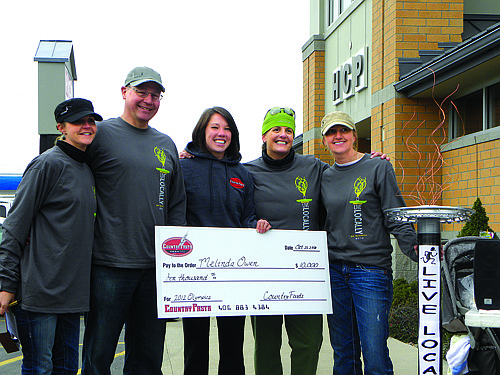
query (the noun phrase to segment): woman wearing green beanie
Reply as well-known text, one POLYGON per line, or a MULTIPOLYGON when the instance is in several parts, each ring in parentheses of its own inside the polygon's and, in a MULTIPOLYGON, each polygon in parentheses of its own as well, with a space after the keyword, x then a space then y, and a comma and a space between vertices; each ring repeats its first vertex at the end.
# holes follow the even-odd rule
MULTIPOLYGON (((251 173, 255 183, 254 200, 257 217, 264 217, 277 229, 300 230, 320 230, 324 218, 321 213, 323 210, 319 199, 322 172, 330 166, 311 155, 297 155, 292 148, 295 130, 295 113, 291 108, 275 107, 267 111, 262 127, 263 152, 261 157, 245 165, 251 173), (306 191, 297 189, 297 178, 308 185, 306 191)), ((282 340, 282 326, 284 322, 291 350, 291 375, 311 375, 316 374, 320 348, 322 343, 322 331, 323 315, 317 315, 292 315, 252 316, 252 325, 255 341, 255 355, 254 359, 256 375, 282 375, 283 371, 280 352, 282 340)))

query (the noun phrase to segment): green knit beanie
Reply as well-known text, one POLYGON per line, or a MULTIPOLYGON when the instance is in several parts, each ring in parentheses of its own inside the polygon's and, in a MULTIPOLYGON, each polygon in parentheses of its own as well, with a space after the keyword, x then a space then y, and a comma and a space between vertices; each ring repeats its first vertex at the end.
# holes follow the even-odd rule
POLYGON ((274 107, 269 110, 266 115, 262 127, 262 134, 264 134, 272 128, 276 126, 282 126, 291 128, 295 134, 295 126, 294 111, 290 108, 286 108, 274 107))

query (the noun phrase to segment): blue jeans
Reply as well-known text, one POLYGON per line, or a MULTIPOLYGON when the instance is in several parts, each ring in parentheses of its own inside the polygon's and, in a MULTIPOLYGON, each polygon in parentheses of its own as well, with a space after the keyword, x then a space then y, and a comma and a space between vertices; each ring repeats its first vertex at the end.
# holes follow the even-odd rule
POLYGON ((125 360, 123 374, 160 375, 163 358, 164 341, 166 329, 166 320, 157 318, 156 286, 155 269, 124 269, 97 265, 93 265, 91 273, 91 288, 90 311, 85 317, 86 328, 84 336, 82 374, 91 375, 109 375, 119 337, 122 329, 125 324, 125 360))
POLYGON ((330 275, 333 310, 333 315, 328 316, 331 344, 334 351, 334 363, 333 374, 342 375, 362 375, 361 351, 363 355, 364 369, 364 375, 393 375, 393 368, 387 344, 389 333, 388 317, 392 301, 393 288, 391 271, 377 267, 367 266, 359 264, 337 262, 330 265, 330 275))
POLYGON ((80 321, 80 313, 62 314, 36 313, 24 310, 20 306, 16 306, 11 308, 15 315, 19 337, 23 354, 22 373, 24 375, 76 374, 78 370, 78 356, 80 321))

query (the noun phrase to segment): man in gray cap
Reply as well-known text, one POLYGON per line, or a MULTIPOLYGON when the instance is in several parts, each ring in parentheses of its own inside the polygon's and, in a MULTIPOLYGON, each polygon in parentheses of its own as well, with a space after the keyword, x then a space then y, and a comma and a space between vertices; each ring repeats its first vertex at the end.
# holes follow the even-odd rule
POLYGON ((89 165, 94 175, 98 206, 93 251, 90 310, 86 317, 86 326, 84 338, 82 374, 102 375, 109 374, 120 333, 125 323, 125 355, 124 374, 161 375, 165 332, 165 320, 157 318, 156 299, 154 226, 185 225, 186 196, 176 147, 171 138, 149 126, 149 122, 158 111, 164 88, 160 75, 148 67, 136 67, 129 73, 121 90, 125 102, 124 111, 120 117, 106 120, 98 125, 95 140, 89 148, 89 165))

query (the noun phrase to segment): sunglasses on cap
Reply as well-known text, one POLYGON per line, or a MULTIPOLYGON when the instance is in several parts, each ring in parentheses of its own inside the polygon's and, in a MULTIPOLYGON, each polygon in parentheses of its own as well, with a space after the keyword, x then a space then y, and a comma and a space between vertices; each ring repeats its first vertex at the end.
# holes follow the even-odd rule
POLYGON ((265 116, 266 118, 268 114, 271 115, 275 115, 283 112, 284 113, 289 115, 295 118, 295 113, 293 109, 288 107, 272 107, 274 108, 269 109, 266 114, 265 116))

